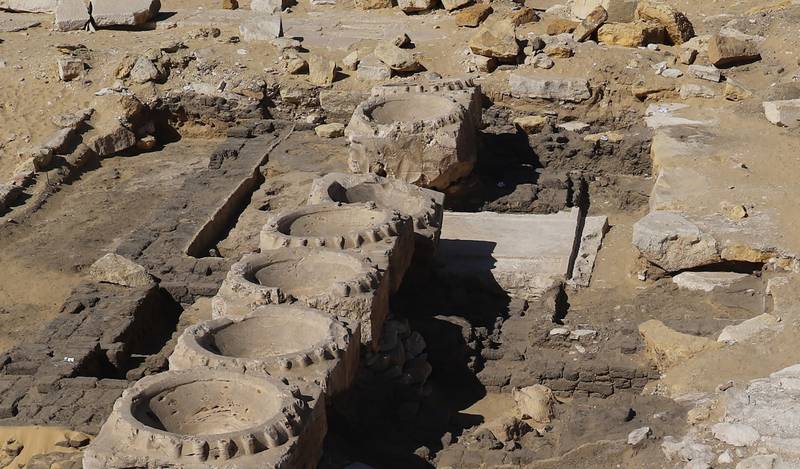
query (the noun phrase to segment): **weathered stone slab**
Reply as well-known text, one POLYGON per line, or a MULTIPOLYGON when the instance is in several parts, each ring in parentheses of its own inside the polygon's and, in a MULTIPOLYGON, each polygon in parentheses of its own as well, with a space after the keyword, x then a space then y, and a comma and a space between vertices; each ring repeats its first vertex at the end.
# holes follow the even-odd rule
POLYGON ((8 13, 0 11, 0 32, 16 32, 21 31, 35 27, 40 26, 41 24, 40 16, 35 14, 17 13, 8 13))
POLYGON ((0 0, 0 10, 6 10, 22 12, 41 13, 54 13, 57 7, 58 0, 0 0))
POLYGON ((637 4, 637 0, 575 0, 572 6, 572 14, 578 18, 585 19, 596 7, 601 6, 608 12, 608 21, 614 23, 627 23, 633 21, 637 4))
POLYGON ((743 274, 732 272, 697 272, 691 271, 682 273, 673 277, 673 282, 681 288, 686 290, 710 292, 717 288, 725 288, 730 286, 739 281, 749 277, 747 274, 743 274))
POLYGON ((580 239, 580 244, 575 258, 571 277, 568 283, 573 286, 580 287, 588 287, 590 282, 596 258, 602 244, 603 238, 608 229, 608 221, 606 216, 593 216, 591 217, 586 217, 580 239))
POLYGON ((54 29, 58 31, 73 31, 85 29, 91 18, 89 14, 87 6, 84 0, 59 0, 58 6, 55 13, 54 25, 54 29))
POLYGON ((768 101, 763 103, 765 116, 769 122, 783 127, 794 128, 800 127, 800 99, 792 100, 768 101))
POLYGON ((98 27, 129 26, 141 26, 154 19, 161 7, 160 0, 127 0, 123 2, 116 0, 91 0, 91 13, 94 23, 98 27))
POLYGON ((270 15, 266 14, 257 14, 249 18, 240 25, 240 33, 245 41, 270 41, 283 35, 282 20, 279 14, 270 15))
POLYGON ((699 227, 692 223, 679 213, 662 211, 650 213, 634 224, 633 237, 633 243, 647 260, 669 272, 687 269, 714 263, 720 260, 715 239, 709 235, 702 233, 699 227))
POLYGON ((591 91, 587 80, 583 79, 568 79, 548 78, 532 76, 519 73, 514 73, 509 76, 509 83, 512 95, 521 98, 535 98, 575 102, 581 102, 591 98, 591 91))
POLYGON ((720 334, 717 340, 724 343, 733 344, 746 341, 763 333, 769 331, 778 331, 781 327, 779 319, 773 315, 766 313, 747 320, 739 324, 725 327, 720 334))
POLYGON ((571 258, 576 248, 576 233, 578 226, 579 210, 547 215, 502 214, 490 212, 468 213, 445 212, 442 233, 437 256, 446 272, 453 275, 484 279, 517 297, 533 299, 539 297, 543 292, 567 278, 571 258))

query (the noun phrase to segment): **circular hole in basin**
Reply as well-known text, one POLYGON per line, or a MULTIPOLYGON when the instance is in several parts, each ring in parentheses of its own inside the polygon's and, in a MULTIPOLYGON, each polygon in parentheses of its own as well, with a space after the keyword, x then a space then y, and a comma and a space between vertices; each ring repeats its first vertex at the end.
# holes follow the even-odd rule
POLYGON ((244 430, 265 423, 280 411, 281 402, 279 390, 265 386, 257 386, 243 380, 235 382, 227 380, 208 379, 180 384, 157 393, 149 398, 135 401, 135 406, 132 410, 135 418, 147 426, 175 434, 200 436, 205 435, 215 435, 244 430))
POLYGON ((433 120, 444 116, 451 112, 453 105, 451 101, 441 96, 426 94, 410 94, 397 99, 389 99, 379 104, 369 112, 369 116, 375 123, 388 125, 397 122, 415 122, 425 120, 433 120))
POLYGON ((360 273, 355 266, 315 256, 308 256, 300 259, 293 259, 274 262, 259 268, 253 274, 255 282, 264 286, 278 288, 287 294, 297 297, 305 297, 328 292, 334 283, 350 281, 360 273))
POLYGON ((282 308, 278 314, 261 314, 247 318, 239 322, 232 323, 218 330, 213 333, 213 344, 220 355, 242 358, 265 358, 294 353, 309 349, 322 342, 329 336, 328 324, 316 317, 299 314, 293 309, 282 308))
POLYGON ((341 201, 348 203, 375 202, 378 207, 385 209, 398 211, 398 212, 411 215, 424 210, 426 206, 423 199, 393 189, 387 184, 363 183, 354 186, 346 190, 345 195, 346 200, 341 201))
POLYGON ((354 231, 365 229, 385 221, 385 213, 361 207, 337 207, 301 215, 294 219, 280 229, 285 234, 294 236, 311 237, 343 236, 354 231))

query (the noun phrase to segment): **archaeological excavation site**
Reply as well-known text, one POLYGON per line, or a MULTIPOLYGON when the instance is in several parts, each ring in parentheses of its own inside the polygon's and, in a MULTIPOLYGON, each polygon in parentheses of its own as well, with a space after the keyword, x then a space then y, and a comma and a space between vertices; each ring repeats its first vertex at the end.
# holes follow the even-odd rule
POLYGON ((0 0, 0 469, 490 469, 800 469, 800 0, 0 0))

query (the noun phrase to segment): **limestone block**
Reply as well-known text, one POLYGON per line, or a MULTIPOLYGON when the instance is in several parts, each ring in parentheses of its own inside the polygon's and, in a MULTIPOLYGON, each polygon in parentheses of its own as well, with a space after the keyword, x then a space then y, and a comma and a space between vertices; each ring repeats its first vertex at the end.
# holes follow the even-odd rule
POLYGON ((591 92, 587 80, 583 79, 563 79, 541 78, 520 73, 512 73, 509 77, 509 83, 512 95, 519 98, 537 98, 551 100, 556 100, 574 102, 581 102, 591 98, 591 92))
POLYGON ((433 0, 397 0, 397 4, 402 11, 406 13, 412 13, 426 11, 432 9, 435 5, 436 2, 433 0))
POLYGON ((663 372, 671 367, 687 360, 704 351, 717 348, 721 345, 707 338, 680 333, 668 327, 658 320, 650 320, 639 325, 639 331, 646 344, 646 354, 657 366, 659 370, 663 372))
POLYGON ((690 65, 688 68, 689 75, 702 79, 714 82, 720 82, 722 77, 720 70, 714 67, 705 66, 697 65, 690 65))
POLYGON ((0 10, 7 10, 20 12, 43 13, 54 13, 58 6, 58 0, 0 0, 0 10))
POLYGON ((676 45, 680 45, 689 40, 695 35, 693 25, 684 14, 668 4, 654 2, 643 0, 638 3, 635 13, 635 19, 646 22, 652 22, 663 25, 666 29, 671 42, 676 45))
POLYGON ((720 334, 717 340, 719 342, 731 344, 747 341, 765 332, 779 330, 781 326, 778 318, 770 314, 766 313, 744 321, 742 323, 725 327, 720 334))
POLYGON ((745 37, 718 35, 711 36, 708 46, 708 57, 711 64, 717 67, 722 68, 745 64, 760 60, 761 58, 759 44, 753 39, 745 37))
POLYGON ((391 69, 398 72, 411 73, 422 70, 422 66, 413 53, 406 49, 403 49, 393 44, 384 42, 378 45, 374 51, 375 56, 382 62, 391 69))
POLYGON ((596 7, 601 6, 608 12, 608 21, 615 23, 625 23, 633 21, 637 4, 637 0, 575 0, 572 6, 572 15, 580 19, 585 19, 596 7))
POLYGON ((465 6, 470 4, 474 0, 442 0, 442 5, 446 10, 451 11, 465 6))
POLYGON ((690 271, 679 274, 673 277, 673 282, 681 288, 686 290, 710 292, 717 288, 725 288, 730 286, 739 281, 749 277, 747 274, 743 274, 732 272, 700 272, 690 271))
POLYGON ((554 415, 555 398, 552 391, 547 387, 539 384, 519 389, 513 389, 512 396, 516 404, 518 412, 523 418, 529 419, 540 424, 546 424, 550 422, 554 415))
POLYGON ((58 31, 73 31, 85 29, 91 18, 89 14, 87 6, 84 0, 59 0, 55 13, 54 24, 54 29, 58 31))
POLYGON ((355 0, 355 5, 359 8, 365 10, 377 9, 388 8, 392 7, 392 0, 355 0))
POLYGON ((598 6, 591 12, 586 17, 576 28, 573 34, 574 41, 580 42, 584 41, 592 36, 608 19, 608 13, 602 6, 598 6))
POLYGON ((244 41, 270 41, 283 35, 282 22, 281 16, 278 14, 268 15, 270 14, 255 14, 240 24, 240 33, 244 41))
POLYGON ((455 17, 456 25, 463 27, 478 27, 493 11, 492 7, 488 4, 484 3, 478 3, 478 4, 471 6, 460 11, 455 17))
POLYGON ((359 61, 357 69, 357 76, 360 80, 371 81, 383 81, 391 78, 391 69, 385 64, 372 54, 359 61))
POLYGON ((698 227, 680 214, 675 212, 656 211, 650 213, 634 224, 633 237, 633 244, 647 260, 669 272, 678 271, 715 263, 720 260, 716 241, 712 236, 702 233, 698 227))
POLYGON ((500 20, 489 23, 487 20, 469 41, 470 50, 475 54, 507 61, 516 58, 520 51, 520 47, 515 34, 515 28, 514 24, 506 20, 500 20))
POLYGON ((89 267, 89 276, 93 281, 111 283, 129 287, 141 287, 148 288, 154 284, 153 278, 149 275, 144 267, 116 254, 109 253, 99 259, 89 267))
POLYGON ((800 127, 800 99, 792 100, 770 101, 763 103, 765 116, 769 122, 783 127, 794 128, 800 127))
POLYGON ((178 339, 169 361, 169 370, 181 370, 196 367, 206 367, 250 374, 265 374, 294 381, 300 380, 315 383, 329 396, 345 391, 351 386, 357 372, 360 352, 360 340, 346 324, 318 310, 296 305, 270 305, 257 308, 253 313, 239 318, 221 318, 205 321, 186 329, 178 339))
POLYGON ((607 44, 628 47, 636 47, 645 46, 649 44, 658 44, 666 42, 666 30, 663 26, 644 23, 610 23, 602 25, 598 31, 598 41, 607 44))
POLYGON ((97 27, 126 26, 141 26, 154 19, 161 7, 160 0, 128 0, 124 1, 112 0, 91 0, 91 15, 94 23, 97 27))
POLYGON ((335 62, 329 60, 314 54, 313 54, 308 57, 309 77, 309 81, 313 84, 320 86, 327 87, 331 86, 335 78, 335 71, 336 67, 335 62))
POLYGON ((145 377, 124 392, 97 437, 84 452, 83 467, 87 469, 138 467, 145 468, 174 467, 283 468, 313 469, 318 462, 326 429, 324 398, 319 387, 302 382, 289 386, 275 377, 247 375, 202 367, 179 371, 170 371, 145 377))
POLYGON ((280 13, 285 6, 283 0, 252 0, 250 8, 254 11, 266 13, 271 14, 280 13))

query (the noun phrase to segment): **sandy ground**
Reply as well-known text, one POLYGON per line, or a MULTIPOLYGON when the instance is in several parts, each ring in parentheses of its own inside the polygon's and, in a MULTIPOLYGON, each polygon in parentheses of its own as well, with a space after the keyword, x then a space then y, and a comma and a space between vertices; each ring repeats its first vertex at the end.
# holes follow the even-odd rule
POLYGON ((66 434, 77 440, 89 436, 65 428, 33 426, 26 427, 0 426, 0 442, 5 443, 12 439, 22 445, 22 450, 18 456, 9 462, 5 467, 10 468, 25 467, 32 456, 54 452, 74 453, 80 450, 65 446, 66 434))

